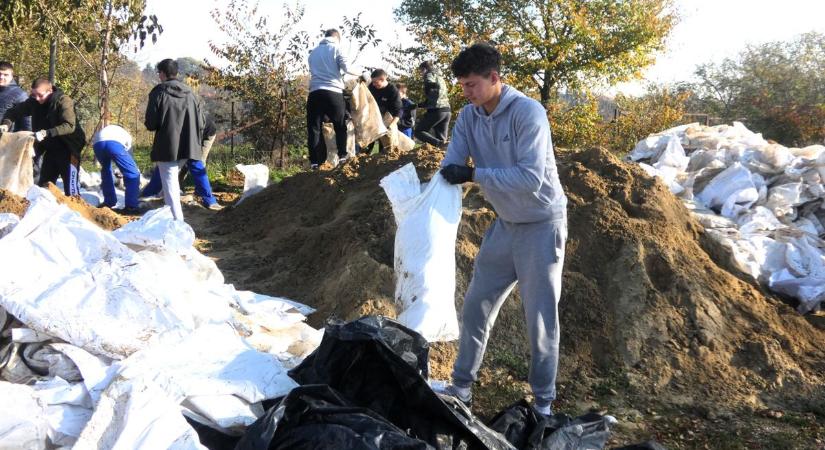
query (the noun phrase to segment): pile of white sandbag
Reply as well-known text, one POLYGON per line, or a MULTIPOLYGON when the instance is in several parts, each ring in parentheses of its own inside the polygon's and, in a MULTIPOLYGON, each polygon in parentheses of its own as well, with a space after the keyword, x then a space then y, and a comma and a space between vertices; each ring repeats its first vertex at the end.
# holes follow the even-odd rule
POLYGON ((752 132, 739 122, 711 127, 692 124, 681 126, 652 135, 638 143, 627 159, 638 162, 649 174, 660 177, 686 204, 713 238, 731 250, 736 266, 775 291, 798 299, 800 313, 817 310, 825 299, 825 242, 821 239, 825 234, 825 186, 825 146, 817 145, 801 148, 790 148, 766 141, 760 134, 752 132))
POLYGON ((101 229, 56 201, 48 191, 33 186, 27 195, 30 205, 24 217, 0 216, 0 392, 0 447, 37 449, 70 446, 77 448, 203 448, 187 418, 228 434, 239 435, 264 412, 260 402, 284 395, 297 385, 285 373, 318 346, 322 333, 303 323, 311 308, 291 301, 238 290, 226 283, 213 261, 193 249, 194 234, 187 224, 173 220, 169 208, 158 209, 112 233, 101 229))

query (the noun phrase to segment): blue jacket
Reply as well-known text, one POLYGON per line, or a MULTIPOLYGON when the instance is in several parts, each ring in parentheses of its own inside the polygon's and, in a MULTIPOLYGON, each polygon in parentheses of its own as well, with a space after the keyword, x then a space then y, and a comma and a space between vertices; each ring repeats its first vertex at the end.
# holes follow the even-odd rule
POLYGON ((486 198, 490 202, 501 219, 515 223, 527 223, 566 219, 566 209, 567 199, 559 180, 553 149, 549 124, 545 110, 540 103, 526 96, 512 87, 504 85, 500 101, 493 113, 488 116, 484 109, 469 104, 461 110, 452 132, 452 136, 442 166, 451 164, 466 165, 468 157, 472 157, 475 165, 474 179, 481 187, 486 198))
MULTIPOLYGON (((29 98, 28 94, 13 81, 8 86, 0 87, 0 119, 4 116, 7 110, 18 104, 25 102, 29 98)), ((11 131, 32 131, 31 124, 31 116, 25 116, 14 122, 13 127, 11 131)))

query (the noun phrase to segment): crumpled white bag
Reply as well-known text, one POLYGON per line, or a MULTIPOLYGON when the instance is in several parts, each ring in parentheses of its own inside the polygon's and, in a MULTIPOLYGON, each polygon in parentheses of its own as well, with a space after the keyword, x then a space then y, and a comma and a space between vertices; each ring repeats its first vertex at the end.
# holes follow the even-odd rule
POLYGON ((399 322, 423 335, 429 341, 450 341, 458 338, 458 326, 455 305, 455 242, 461 214, 461 187, 449 184, 439 173, 435 175, 423 191, 414 167, 411 162, 382 179, 380 183, 391 203, 397 225, 395 241, 395 270, 396 280, 395 301, 402 311, 398 317, 399 322))

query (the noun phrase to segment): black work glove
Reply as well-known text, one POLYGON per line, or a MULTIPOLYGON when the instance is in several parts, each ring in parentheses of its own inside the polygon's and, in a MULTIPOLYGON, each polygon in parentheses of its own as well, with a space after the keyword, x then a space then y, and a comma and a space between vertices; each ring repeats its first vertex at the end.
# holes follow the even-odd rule
POLYGON ((462 166, 454 164, 450 164, 442 168, 440 172, 445 179, 451 184, 460 184, 472 181, 474 170, 472 167, 462 166))

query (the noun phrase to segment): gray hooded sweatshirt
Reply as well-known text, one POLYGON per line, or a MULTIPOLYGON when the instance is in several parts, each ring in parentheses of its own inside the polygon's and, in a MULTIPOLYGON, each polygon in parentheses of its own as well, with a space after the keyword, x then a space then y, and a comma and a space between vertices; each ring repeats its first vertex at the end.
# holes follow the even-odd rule
POLYGON ((309 91, 311 92, 321 89, 336 92, 342 92, 344 87, 342 76, 348 71, 348 68, 346 59, 340 50, 339 46, 334 37, 325 37, 316 48, 312 50, 308 58, 310 74, 311 73, 309 91))
POLYGON ((566 219, 566 208, 567 200, 559 180, 553 149, 549 124, 545 110, 539 102, 529 98, 514 88, 504 85, 499 103, 491 115, 487 115, 484 109, 470 104, 462 109, 454 126, 451 139, 442 166, 451 164, 466 165, 468 157, 472 157, 475 166, 474 179, 481 187, 485 196, 502 220, 514 223, 528 223, 566 219))

